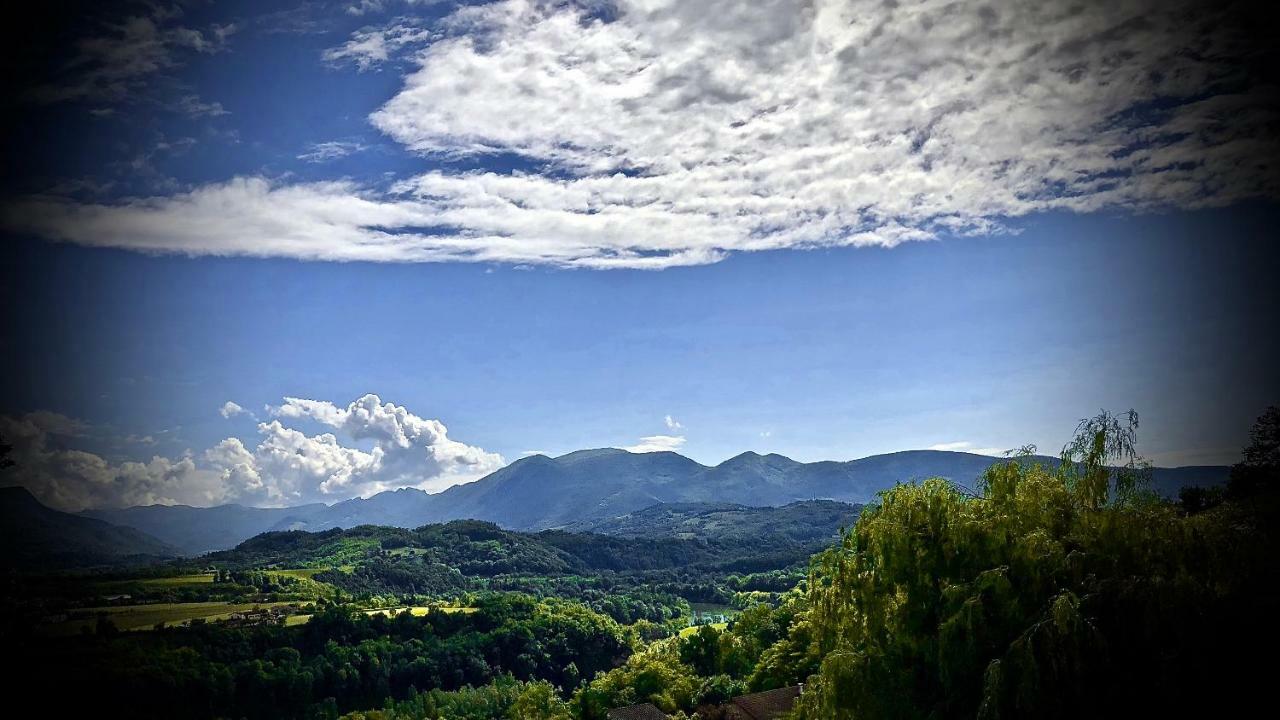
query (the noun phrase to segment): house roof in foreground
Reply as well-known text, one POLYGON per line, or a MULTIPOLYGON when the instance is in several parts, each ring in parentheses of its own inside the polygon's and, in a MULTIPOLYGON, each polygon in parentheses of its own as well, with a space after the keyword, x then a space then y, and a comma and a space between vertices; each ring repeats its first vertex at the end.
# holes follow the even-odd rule
POLYGON ((667 720, 668 716, 651 703, 643 703, 609 710, 607 714, 608 720, 667 720))
POLYGON ((739 711, 739 714, 749 720, 771 720, 792 709, 801 692, 801 686, 791 686, 763 692, 741 696, 731 700, 730 704, 739 711))

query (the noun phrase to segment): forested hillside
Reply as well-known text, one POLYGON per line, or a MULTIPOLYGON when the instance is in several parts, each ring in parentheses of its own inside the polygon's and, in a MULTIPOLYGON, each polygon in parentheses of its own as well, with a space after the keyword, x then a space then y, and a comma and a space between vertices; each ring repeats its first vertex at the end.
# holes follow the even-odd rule
POLYGON ((617 517, 584 521, 565 527, 570 531, 592 532, 627 537, 662 538, 666 537, 741 542, 761 542, 767 545, 790 542, 802 545, 828 541, 841 529, 851 527, 862 506, 827 500, 813 500, 793 503, 782 507, 755 507, 726 503, 663 503, 617 517))

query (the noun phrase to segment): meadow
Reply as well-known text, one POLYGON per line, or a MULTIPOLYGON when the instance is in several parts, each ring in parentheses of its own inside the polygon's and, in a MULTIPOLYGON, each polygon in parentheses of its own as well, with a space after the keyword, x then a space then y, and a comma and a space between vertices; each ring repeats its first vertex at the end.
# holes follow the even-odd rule
POLYGON ((195 619, 210 622, 226 620, 237 614, 282 607, 307 607, 311 603, 283 602, 248 603, 204 602, 188 603, 160 603, 133 605, 119 605, 83 608, 69 612, 64 619, 47 624, 42 630, 53 636, 75 635, 96 629, 99 618, 107 618, 119 631, 148 631, 160 626, 187 626, 195 619))

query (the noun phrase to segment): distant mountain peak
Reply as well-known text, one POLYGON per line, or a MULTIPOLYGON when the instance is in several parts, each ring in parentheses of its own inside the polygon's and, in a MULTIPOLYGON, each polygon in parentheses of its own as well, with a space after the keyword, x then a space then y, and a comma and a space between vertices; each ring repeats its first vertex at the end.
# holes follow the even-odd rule
POLYGON ((611 448, 604 448, 586 449, 570 452, 553 458, 558 461, 575 461, 633 454, 623 449, 611 448))

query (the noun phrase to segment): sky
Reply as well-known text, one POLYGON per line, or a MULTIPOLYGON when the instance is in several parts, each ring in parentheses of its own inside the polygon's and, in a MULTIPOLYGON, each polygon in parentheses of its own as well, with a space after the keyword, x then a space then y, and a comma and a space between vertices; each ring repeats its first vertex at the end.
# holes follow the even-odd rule
POLYGON ((1056 453, 1080 419, 1102 410, 1139 410, 1141 450, 1159 465, 1234 463, 1254 418, 1280 397, 1273 366, 1277 219, 1275 54, 1242 4, 1190 2, 975 3, 818 1, 452 2, 96 3, 75 14, 53 9, 6 33, 5 170, 0 180, 6 368, 0 386, 0 430, 17 464, 4 479, 63 509, 160 503, 281 505, 334 500, 408 486, 434 491, 476 479, 524 455, 600 447, 677 451, 709 465, 751 449, 813 462, 925 447, 995 454, 1028 444, 1056 453))

